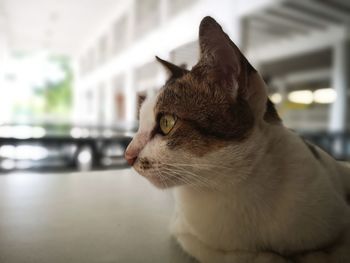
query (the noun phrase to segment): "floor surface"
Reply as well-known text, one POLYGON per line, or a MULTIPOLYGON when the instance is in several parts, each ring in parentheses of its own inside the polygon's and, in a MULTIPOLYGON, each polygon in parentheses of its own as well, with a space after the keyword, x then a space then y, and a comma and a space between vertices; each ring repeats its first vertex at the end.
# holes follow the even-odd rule
POLYGON ((129 169, 115 171, 68 174, 11 174, 0 176, 0 263, 45 263, 72 262, 76 263, 103 262, 138 262, 142 263, 171 262, 192 262, 180 249, 170 236, 168 228, 173 209, 173 199, 170 191, 162 191, 155 188, 146 180, 129 169))

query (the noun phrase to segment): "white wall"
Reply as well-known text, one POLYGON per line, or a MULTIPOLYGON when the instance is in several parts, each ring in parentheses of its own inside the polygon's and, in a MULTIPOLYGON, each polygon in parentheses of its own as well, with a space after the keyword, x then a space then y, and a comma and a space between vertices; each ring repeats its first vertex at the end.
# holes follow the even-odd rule
MULTIPOLYGON (((211 15, 220 23, 231 38, 239 47, 242 43, 242 37, 243 19, 250 15, 254 12, 259 15, 266 15, 263 10, 267 7, 278 7, 287 1, 279 0, 222 0, 218 1, 206 0, 191 0, 195 2, 173 17, 169 9, 172 0, 161 0, 158 8, 159 16, 159 23, 151 30, 140 37, 136 32, 137 22, 135 7, 138 0, 131 1, 124 1, 111 17, 107 17, 96 32, 92 32, 90 39, 81 47, 81 51, 76 58, 76 69, 77 75, 74 95, 74 121, 81 123, 112 125, 116 124, 114 92, 116 88, 123 89, 126 99, 126 122, 131 123, 136 120, 136 93, 145 87, 161 87, 165 79, 165 74, 160 66, 155 70, 154 77, 146 80, 144 85, 138 85, 135 74, 140 67, 154 61, 154 56, 157 55, 164 59, 170 59, 170 55, 173 50, 191 42, 197 41, 199 23, 204 16, 211 15), (126 16, 125 46, 121 52, 107 55, 106 62, 98 65, 86 75, 80 75, 80 62, 90 52, 96 55, 96 51, 102 38, 106 38, 110 50, 113 45, 113 36, 112 29, 116 21, 126 16), (103 124, 99 114, 99 87, 103 87, 105 97, 103 124), (113 81, 116 76, 123 76, 124 82, 123 87, 115 87, 113 81), (83 93, 91 92, 95 102, 88 106, 83 93)), ((311 28, 308 34, 273 40, 266 45, 262 43, 244 51, 248 58, 257 68, 264 63, 269 63, 302 55, 314 51, 336 46, 340 41, 344 41, 348 36, 346 27, 341 26, 335 27, 333 23, 328 25, 324 31, 313 31, 311 28)), ((331 121, 318 124, 318 127, 334 127, 334 120, 340 112, 344 112, 345 107, 332 107, 331 121)), ((339 74, 339 70, 334 69, 334 74, 339 74)), ((323 109, 322 114, 327 115, 323 109)))
MULTIPOLYGON (((135 26, 135 1, 127 1, 121 9, 117 10, 113 17, 106 19, 98 32, 92 34, 91 38, 81 50, 82 51, 77 58, 77 62, 93 47, 98 45, 99 39, 106 35, 111 38, 111 29, 116 20, 123 15, 127 15, 127 47, 120 53, 109 58, 107 63, 99 66, 91 72, 83 76, 78 74, 76 82, 74 121, 95 123, 98 121, 96 114, 86 114, 86 107, 84 107, 84 103, 79 96, 81 90, 91 89, 95 96, 97 92, 98 83, 104 83, 108 87, 106 96, 110 99, 106 106, 106 125, 113 125, 113 103, 109 102, 113 91, 111 87, 114 76, 122 73, 125 77, 125 83, 124 90, 127 98, 126 109, 126 121, 129 122, 136 120, 136 91, 134 75, 135 69, 149 62, 154 61, 154 56, 157 55, 168 60, 171 51, 176 48, 187 43, 197 40, 199 23, 204 16, 210 15, 216 18, 233 40, 239 45, 240 41, 240 19, 237 13, 240 9, 236 7, 242 6, 242 0, 222 0, 219 2, 208 0, 198 0, 192 5, 174 17, 170 17, 167 7, 170 0, 160 0, 160 24, 143 37, 139 39, 134 34, 135 26)), ((159 71, 155 80, 154 86, 160 87, 164 82, 165 76, 160 66, 159 71)), ((255 6, 249 5, 244 12, 255 6)), ((75 69, 79 72, 79 66, 75 69)))
MULTIPOLYGON (((8 58, 8 41, 5 23, 5 18, 2 14, 0 9, 0 89, 5 89, 5 69, 6 61, 8 58)), ((0 123, 2 122, 6 122, 10 121, 11 117, 11 108, 8 103, 8 99, 6 95, 6 90, 2 90, 2 96, 0 96, 0 123)))

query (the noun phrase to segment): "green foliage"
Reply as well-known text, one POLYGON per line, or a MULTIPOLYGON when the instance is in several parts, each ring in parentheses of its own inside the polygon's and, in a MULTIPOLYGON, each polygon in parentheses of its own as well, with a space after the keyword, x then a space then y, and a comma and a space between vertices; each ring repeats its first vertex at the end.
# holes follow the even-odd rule
POLYGON ((72 97, 73 73, 70 61, 68 57, 47 54, 46 52, 13 52, 11 58, 13 66, 7 75, 6 83, 11 90, 13 95, 9 97, 9 104, 11 108, 11 117, 13 122, 26 122, 47 120, 60 121, 64 121, 69 119, 72 107, 72 97))
POLYGON ((47 83, 43 90, 43 94, 45 102, 44 109, 46 113, 50 113, 56 115, 65 115, 69 114, 71 109, 72 103, 72 93, 73 73, 68 59, 64 57, 56 56, 52 56, 48 59, 51 61, 58 64, 65 73, 65 78, 61 81, 57 83, 47 83))

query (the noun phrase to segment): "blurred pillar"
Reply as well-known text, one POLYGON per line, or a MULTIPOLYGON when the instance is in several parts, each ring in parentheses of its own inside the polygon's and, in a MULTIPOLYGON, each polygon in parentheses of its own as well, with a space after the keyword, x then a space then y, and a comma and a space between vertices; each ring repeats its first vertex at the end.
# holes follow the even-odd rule
POLYGON ((330 110, 329 129, 332 132, 342 132, 346 131, 347 127, 347 118, 348 120, 347 111, 350 109, 349 104, 349 97, 350 73, 350 46, 348 41, 343 41, 338 43, 334 46, 333 53, 333 59, 332 78, 331 83, 337 94, 337 98, 335 102, 331 106, 330 110))
POLYGON ((165 24, 169 17, 168 10, 169 6, 168 8, 168 0, 160 0, 160 22, 162 25, 165 24))
POLYGON ((5 22, 3 18, 2 19, 2 15, 0 12, 0 81, 4 80, 3 79, 3 76, 5 63, 5 59, 7 51, 7 43, 5 26, 5 22))
POLYGON ((106 82, 106 92, 105 97, 106 95, 105 116, 105 124, 108 126, 112 126, 115 119, 115 107, 114 102, 115 98, 114 89, 115 88, 114 85, 113 80, 115 79, 110 79, 110 80, 106 82))
POLYGON ((288 102, 287 95, 288 97, 287 87, 287 83, 285 79, 283 78, 279 78, 281 79, 276 79, 276 81, 274 81, 274 83, 277 88, 278 93, 281 95, 281 103, 276 107, 281 107, 283 105, 288 102))
POLYGON ((106 87, 105 82, 104 82, 100 84, 98 88, 98 113, 96 123, 98 123, 98 125, 102 127, 105 125, 106 121, 106 113, 105 115, 106 107, 106 97, 105 93, 106 91, 106 87))
POLYGON ((137 120, 136 119, 136 88, 134 84, 135 81, 134 76, 134 69, 130 68, 126 73, 125 82, 126 105, 126 119, 127 123, 132 123, 137 120))
POLYGON ((3 14, 0 9, 0 89, 4 89, 2 91, 2 95, 0 98, 0 113, 1 111, 0 119, 0 123, 8 121, 10 117, 11 112, 8 106, 8 100, 9 98, 4 94, 6 94, 5 89, 6 91, 5 82, 5 70, 6 60, 9 58, 8 41, 4 14, 3 14))

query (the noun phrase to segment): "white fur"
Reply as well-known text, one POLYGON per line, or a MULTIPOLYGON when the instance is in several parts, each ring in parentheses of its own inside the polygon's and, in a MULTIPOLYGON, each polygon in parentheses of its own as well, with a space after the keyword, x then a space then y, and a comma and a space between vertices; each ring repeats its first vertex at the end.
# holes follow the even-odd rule
MULTIPOLYGON (((202 262, 289 262, 277 254, 291 254, 303 251, 322 249, 336 241, 349 230, 349 208, 345 201, 345 193, 338 164, 330 157, 318 148, 322 161, 317 161, 299 137, 282 127, 265 125, 259 128, 251 138, 245 147, 252 147, 245 152, 233 153, 232 147, 226 147, 226 156, 240 159, 249 158, 248 154, 256 146, 257 157, 253 162, 248 161, 245 168, 233 169, 226 174, 221 174, 223 184, 219 191, 207 191, 199 192, 188 186, 182 186, 174 189, 177 206, 177 215, 172 226, 173 233, 185 250, 202 262), (245 178, 242 182, 238 182, 236 178, 245 178), (269 253, 265 250, 277 253, 269 253)), ((337 247, 332 250, 329 256, 321 251, 307 253, 306 255, 297 257, 298 262, 317 263, 322 258, 330 257, 324 262, 350 262, 350 250, 349 233, 337 247)), ((221 151, 218 156, 225 156, 221 151)))
POLYGON ((133 157, 140 156, 141 151, 142 151, 149 141, 151 132, 155 125, 155 118, 153 110, 156 102, 156 97, 147 97, 141 107, 140 112, 140 120, 138 132, 136 134, 130 144, 129 144, 125 154, 126 157, 130 156, 133 157))
POLYGON ((155 124, 155 119, 154 110, 155 104, 157 100, 157 96, 148 96, 142 105, 140 112, 140 120, 139 131, 144 132, 148 132, 148 133, 154 128, 155 124))
MULTIPOLYGON (((129 155, 133 155, 138 157, 138 159, 147 158, 152 161, 161 159, 165 156, 167 152, 165 142, 161 140, 159 134, 151 138, 151 133, 156 125, 156 118, 154 110, 157 99, 157 96, 151 96, 146 98, 140 109, 140 120, 139 127, 138 131, 129 145, 125 153, 126 157, 129 155)), ((155 174, 154 169, 144 170, 140 164, 140 162, 136 161, 133 166, 135 170, 145 177, 158 187, 165 187, 170 184, 166 184, 165 180, 159 180, 159 177, 153 175, 155 174)))
POLYGON ((140 147, 139 157, 146 157, 157 162, 158 166, 148 170, 143 170, 135 163, 135 169, 159 187, 159 177, 170 185, 172 176, 182 174, 183 180, 174 189, 176 209, 171 231, 184 250, 201 262, 254 263, 273 262, 294 262, 307 263, 330 262, 345 263, 350 261, 350 212, 345 200, 346 191, 350 190, 350 185, 344 186, 345 172, 350 177, 350 169, 336 162, 321 149, 317 148, 322 160, 317 160, 305 144, 297 135, 280 125, 272 125, 261 121, 255 128, 249 139, 241 143, 232 144, 201 157, 195 156, 183 150, 169 150, 159 135, 150 140, 149 135, 155 124, 154 108, 156 97, 148 100, 142 106, 140 128, 130 147, 140 147), (170 164, 171 171, 165 167, 170 164), (329 249, 326 254, 325 248, 329 249))
MULTIPOLYGON (((150 134, 155 124, 154 107, 157 98, 147 100, 142 108, 140 128, 128 150, 129 154, 137 154, 141 161, 134 163, 134 168, 158 187, 176 186, 174 190, 176 209, 171 231, 184 250, 201 262, 208 263, 282 263, 287 262, 310 263, 320 263, 324 262, 341 263, 350 262, 350 213, 345 194, 350 194, 350 169, 337 162, 320 149, 316 149, 321 158, 317 159, 300 137, 279 124, 271 124, 264 120, 267 98, 267 91, 263 79, 257 74, 250 72, 247 80, 242 87, 235 86, 232 96, 238 96, 237 89, 242 88, 243 99, 248 103, 254 117, 255 125, 248 138, 242 141, 227 141, 227 146, 220 148, 208 147, 207 154, 191 154, 199 149, 189 149, 191 141, 185 147, 167 148, 166 136, 156 135, 151 138, 150 134)), ((199 43, 203 47, 200 63, 215 63, 215 72, 221 64, 225 77, 231 68, 233 75, 241 70, 239 63, 242 58, 230 59, 227 55, 237 56, 236 49, 223 33, 222 28, 211 18, 207 17, 201 22, 199 43), (211 37, 217 37, 218 41, 212 41, 211 37), (226 63, 231 63, 229 68, 226 63)), ((209 137, 202 141, 209 142, 209 137)))

